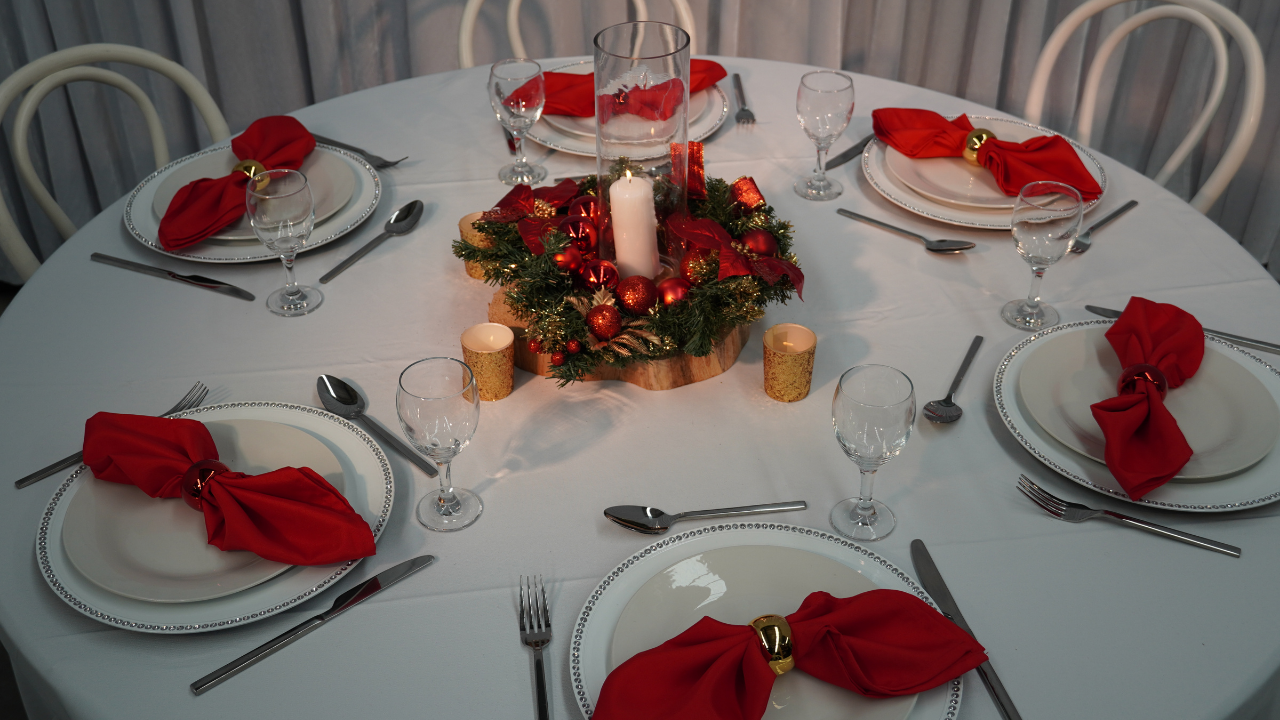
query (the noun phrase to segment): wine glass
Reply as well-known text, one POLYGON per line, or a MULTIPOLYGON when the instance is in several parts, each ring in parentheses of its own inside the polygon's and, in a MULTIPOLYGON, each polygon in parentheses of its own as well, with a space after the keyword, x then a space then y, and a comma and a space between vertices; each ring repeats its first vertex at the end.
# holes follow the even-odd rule
POLYGON ((1025 185, 1019 193, 1012 215, 1012 231, 1018 252, 1031 267, 1033 276, 1028 299, 1010 301, 1002 307, 1001 316, 1007 323, 1017 328, 1032 331, 1059 323, 1059 315, 1054 308, 1040 301, 1039 289, 1045 270, 1064 256, 1076 238, 1083 212, 1083 202, 1079 193, 1075 188, 1062 183, 1046 181, 1037 181, 1025 185))
POLYGON ((479 395, 471 368, 463 362, 452 358, 432 357, 410 364, 400 375, 396 404, 401 427, 412 446, 442 468, 439 489, 424 497, 418 504, 416 514, 419 521, 430 529, 440 531, 459 530, 473 523, 484 509, 480 498, 474 492, 452 487, 450 463, 468 444, 478 424, 479 395))
POLYGON ((500 123, 513 137, 519 161, 500 169, 499 178, 504 184, 511 185, 522 184, 533 185, 547 178, 547 171, 545 167, 528 163, 523 148, 523 136, 539 119, 545 103, 545 81, 539 64, 532 60, 519 58, 500 61, 492 66, 488 85, 491 104, 500 123))
POLYGON ((278 315, 288 317, 304 315, 317 309, 324 300, 320 290, 296 283, 293 266, 298 251, 306 246, 314 225, 314 205, 311 191, 306 176, 298 170, 277 169, 264 171, 253 176, 246 187, 247 215, 257 238, 272 252, 279 254, 285 268, 286 284, 268 297, 266 303, 270 311, 278 315))
POLYGON ((861 483, 859 497, 843 500, 832 509, 830 520, 835 530, 848 538, 863 541, 874 541, 887 537, 895 526, 895 515, 885 504, 872 498, 874 477, 878 468, 900 453, 909 438, 915 415, 915 402, 913 386, 909 378, 897 369, 882 365, 864 365, 850 368, 840 378, 833 401, 833 423, 837 439, 845 453, 858 466, 861 483))
POLYGON ((843 193, 843 187, 839 182, 826 177, 824 168, 826 153, 837 138, 843 133, 851 118, 854 106, 854 90, 852 80, 847 74, 833 71, 814 71, 804 75, 801 79, 797 97, 797 115, 803 129, 817 147, 817 164, 814 175, 799 180, 794 186, 796 193, 806 199, 820 201, 835 199, 843 193))

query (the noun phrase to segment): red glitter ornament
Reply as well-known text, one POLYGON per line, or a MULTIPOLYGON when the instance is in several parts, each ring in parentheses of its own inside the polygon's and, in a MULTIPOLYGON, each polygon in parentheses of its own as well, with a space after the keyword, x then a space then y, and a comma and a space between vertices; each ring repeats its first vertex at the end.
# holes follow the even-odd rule
POLYGON ((571 244, 559 252, 552 256, 555 263, 560 269, 575 272, 582 268, 584 262, 580 251, 571 244))
POLYGON ((582 348, 581 342, 576 339, 571 339, 566 342, 566 349, 569 354, 576 354, 580 352, 582 348))
POLYGON ((598 252, 598 235, 596 227, 590 218, 582 216, 567 216, 559 222, 559 231, 569 236, 573 244, 584 256, 593 255, 598 252))
POLYGON ((643 315, 651 308, 655 306, 658 300, 658 293, 657 286, 649 278, 642 276, 631 276, 624 279, 618 284, 616 292, 620 303, 629 313, 636 315, 643 315))
POLYGON ((703 279, 700 274, 701 265, 705 263, 714 253, 711 249, 694 246, 690 248, 681 261, 680 274, 681 278, 691 285, 695 286, 701 283, 703 279))
POLYGON ((746 231, 739 240, 750 250, 763 257, 772 257, 778 254, 778 243, 776 237, 764 229, 758 228, 753 228, 746 231))
POLYGON ((611 305, 598 305, 589 311, 586 317, 586 322, 591 333, 598 339, 604 341, 610 340, 621 332, 621 315, 617 308, 611 305))
POLYGON ((588 288, 596 290, 602 287, 612 291, 619 283, 619 273, 615 265, 609 261, 596 259, 585 263, 581 272, 582 279, 588 288))
POLYGON ((542 345, 540 340, 534 338, 530 338, 527 343, 528 350, 535 354, 540 354, 542 350, 542 345))
POLYGON ((669 278, 658 284, 657 289, 662 298, 664 306, 669 306, 680 301, 685 299, 692 284, 681 278, 669 278))
POLYGON ((566 359, 566 353, 558 351, 550 354, 550 363, 554 366, 559 366, 563 365, 566 359))

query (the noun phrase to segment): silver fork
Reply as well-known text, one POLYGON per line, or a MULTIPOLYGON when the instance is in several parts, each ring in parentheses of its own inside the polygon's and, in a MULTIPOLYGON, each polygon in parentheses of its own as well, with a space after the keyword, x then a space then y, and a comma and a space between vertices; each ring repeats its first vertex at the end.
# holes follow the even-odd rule
POLYGON ((1076 503, 1064 501, 1038 486, 1025 475, 1020 475, 1018 486, 1020 491, 1052 516, 1065 521, 1075 523, 1099 517, 1124 525, 1146 531, 1154 534, 1239 558, 1241 554, 1240 548, 1169 528, 1108 510, 1098 510, 1076 503))
POLYGON ((317 142, 340 148, 360 155, 376 169, 380 170, 394 167, 407 158, 407 156, 394 161, 386 159, 371 153, 361 148, 343 143, 335 140, 317 135, 313 133, 312 136, 317 142))
MULTIPOLYGON (((21 489, 40 481, 58 472, 72 467, 80 463, 83 458, 82 452, 78 452, 73 455, 33 473, 15 482, 15 487, 21 489)), ((165 416, 197 407, 204 401, 208 393, 208 388, 198 381, 177 404, 161 415, 165 416)))
POLYGON ((552 639, 551 622, 545 591, 541 576, 527 578, 521 575, 519 597, 520 604, 519 615, 521 641, 534 650, 538 720, 549 720, 550 717, 542 650, 552 639))
POLYGON ((739 73, 734 73, 732 81, 739 109, 735 115, 735 121, 739 124, 754 124, 756 119, 752 111, 748 108, 741 79, 739 73))

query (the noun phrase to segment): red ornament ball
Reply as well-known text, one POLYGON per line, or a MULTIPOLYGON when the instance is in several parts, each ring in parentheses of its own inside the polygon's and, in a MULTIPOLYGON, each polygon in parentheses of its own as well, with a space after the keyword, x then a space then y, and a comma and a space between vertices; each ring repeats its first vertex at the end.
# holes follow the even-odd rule
POLYGON ((567 216, 559 224, 559 231, 564 233, 570 237, 574 246, 585 256, 595 254, 598 249, 598 235, 596 227, 589 217, 578 216, 567 216))
POLYGON ((527 343, 528 350, 532 353, 536 354, 540 354, 542 350, 542 345, 540 340, 534 338, 530 338, 527 343))
POLYGON ((602 287, 611 290, 619 286, 619 273, 615 265, 609 261, 596 259, 586 262, 581 272, 582 279, 588 288, 596 290, 602 287))
POLYGON ((744 233, 740 239, 743 244, 750 250, 763 257, 772 257, 778 254, 778 245, 777 238, 766 230, 758 228, 752 228, 744 233))
POLYGON ((630 313, 636 315, 643 315, 651 308, 655 306, 658 300, 658 293, 657 286, 649 278, 642 276, 631 276, 621 280, 617 287, 616 293, 622 306, 630 313))
POLYGON ((576 354, 580 352, 582 348, 581 342, 576 339, 571 339, 566 342, 566 349, 569 354, 576 354))
POLYGON ((692 284, 681 278, 669 278, 658 284, 657 289, 662 299, 664 306, 669 306, 680 301, 685 299, 692 284))
POLYGON ((571 244, 552 256, 555 263, 560 269, 575 272, 582 268, 584 262, 580 251, 571 244))
POLYGON ((554 366, 559 366, 563 365, 566 359, 566 353, 558 351, 550 354, 550 363, 554 366))
POLYGON ((695 287, 703 281, 701 274, 702 267, 710 257, 714 254, 712 250, 705 248, 693 247, 686 253, 681 262, 680 273, 682 279, 695 287))
POLYGON ((569 206, 568 211, 568 217, 579 216, 590 218, 593 222, 601 215, 600 209, 601 207, 597 197, 588 195, 584 195, 573 200, 569 206))
POLYGON ((600 340, 606 341, 618 335, 621 331, 621 315, 617 308, 611 305, 598 305, 588 312, 586 320, 590 333, 600 340))

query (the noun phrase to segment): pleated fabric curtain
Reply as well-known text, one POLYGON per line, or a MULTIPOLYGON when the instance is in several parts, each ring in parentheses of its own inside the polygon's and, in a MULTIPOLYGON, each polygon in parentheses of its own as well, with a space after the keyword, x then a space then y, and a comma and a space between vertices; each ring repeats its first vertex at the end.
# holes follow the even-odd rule
MULTIPOLYGON (((457 32, 465 0, 9 0, 0 3, 0 77, 53 50, 96 41, 136 45, 178 61, 206 82, 235 133, 260 116, 281 113, 383 83, 457 68, 457 32)), ((691 0, 700 46, 708 54, 755 57, 839 68, 928 87, 1021 116, 1032 71, 1045 38, 1081 0, 691 0)), ((1186 133, 1209 90, 1213 70, 1211 47, 1199 30, 1184 23, 1164 19, 1137 30, 1111 61, 1094 126, 1097 149, 1149 175, 1155 174, 1186 133)), ((86 222, 152 171, 153 161, 140 112, 114 89, 79 82, 48 96, 32 128, 33 160, 48 186, 77 225, 86 222)), ((1275 0, 1221 0, 1254 30, 1268 61, 1268 98, 1261 127, 1247 162, 1209 215, 1280 278, 1280 3, 1275 0)), ((527 51, 537 58, 589 54, 595 31, 633 15, 629 0, 524 0, 520 19, 527 51)), ((1157 3, 1143 1, 1111 8, 1084 26, 1061 56, 1050 86, 1046 125, 1072 136, 1077 125, 1078 89, 1100 40, 1123 19, 1157 3)), ((207 144, 207 132, 179 90, 166 80, 134 67, 112 67, 139 83, 153 98, 168 130, 171 155, 179 158, 207 144)), ((1167 187, 1187 199, 1214 168, 1235 124, 1241 101, 1239 52, 1235 48, 1226 98, 1205 139, 1167 187)), ((22 231, 42 258, 62 243, 52 226, 19 186, 8 149, 14 107, 8 110, 0 143, 0 188, 22 231)), ((488 63, 511 55, 505 24, 506 0, 488 0, 478 19, 475 41, 476 62, 488 63)), ((675 21, 668 0, 647 0, 651 20, 675 21)), ((0 281, 17 283, 16 272, 0 257, 0 281)))

